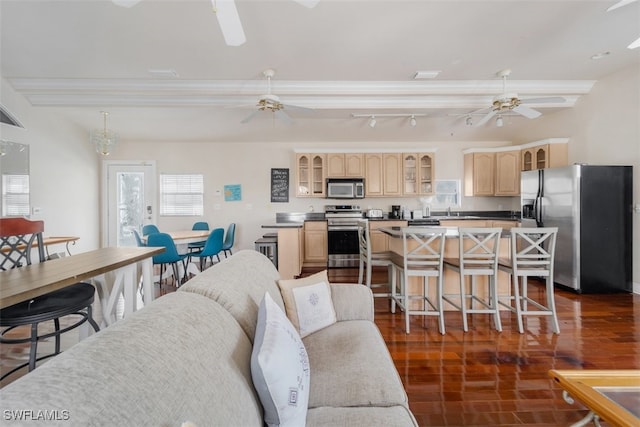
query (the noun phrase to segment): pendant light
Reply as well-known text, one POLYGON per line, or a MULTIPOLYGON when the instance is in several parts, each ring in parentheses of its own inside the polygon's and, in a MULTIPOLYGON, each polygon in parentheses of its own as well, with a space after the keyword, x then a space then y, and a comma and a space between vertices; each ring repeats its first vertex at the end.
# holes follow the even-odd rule
POLYGON ((108 156, 111 152, 117 143, 118 135, 111 131, 107 130, 107 117, 109 113, 104 111, 100 111, 103 116, 103 120, 104 126, 102 130, 93 130, 91 133, 91 141, 94 145, 96 149, 96 152, 104 156, 108 156))

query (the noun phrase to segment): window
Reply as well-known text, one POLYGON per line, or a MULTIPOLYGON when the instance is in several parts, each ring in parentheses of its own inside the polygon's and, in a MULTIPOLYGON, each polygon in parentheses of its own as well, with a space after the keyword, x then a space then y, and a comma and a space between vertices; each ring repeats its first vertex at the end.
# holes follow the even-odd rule
POLYGON ((19 174, 2 174, 2 216, 27 216, 30 214, 29 175, 19 174))
POLYGON ((203 175, 199 174, 160 174, 160 215, 165 216, 203 216, 203 175))
POLYGON ((461 205, 461 198, 460 196, 461 180, 435 180, 435 194, 432 206, 437 208, 460 207, 461 205))

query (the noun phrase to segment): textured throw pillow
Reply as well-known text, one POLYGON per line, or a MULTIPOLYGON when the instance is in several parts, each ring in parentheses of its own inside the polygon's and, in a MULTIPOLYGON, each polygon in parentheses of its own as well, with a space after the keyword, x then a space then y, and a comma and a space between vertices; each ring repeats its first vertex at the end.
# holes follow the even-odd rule
POLYGON ((280 280, 278 282, 285 305, 286 313, 291 322, 298 330, 302 338, 314 332, 329 326, 337 321, 336 315, 331 296, 331 291, 326 270, 301 279, 280 280))
POLYGON ((282 310, 266 292, 259 309, 255 336, 251 359, 251 370, 253 382, 264 409, 264 419, 268 426, 305 426, 309 396, 310 373, 308 356, 300 336, 282 310))

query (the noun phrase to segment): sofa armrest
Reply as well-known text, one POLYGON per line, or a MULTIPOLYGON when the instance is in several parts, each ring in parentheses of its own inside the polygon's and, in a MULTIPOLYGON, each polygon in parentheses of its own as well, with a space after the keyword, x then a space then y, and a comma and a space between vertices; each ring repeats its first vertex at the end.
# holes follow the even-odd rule
POLYGON ((368 287, 361 284, 338 284, 332 283, 331 288, 332 298, 334 307, 338 321, 355 320, 365 320, 374 321, 374 307, 372 291, 368 287))

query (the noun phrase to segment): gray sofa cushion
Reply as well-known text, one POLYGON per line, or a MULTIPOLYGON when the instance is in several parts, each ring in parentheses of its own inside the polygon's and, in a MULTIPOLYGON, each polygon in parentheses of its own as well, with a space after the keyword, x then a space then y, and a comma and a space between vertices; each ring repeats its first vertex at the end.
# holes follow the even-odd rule
POLYGON ((374 323, 366 320, 342 321, 302 339, 308 352, 311 372, 310 395, 309 408, 327 406, 390 406, 407 404, 407 397, 401 381, 382 336, 374 323))
POLYGON ((198 293, 212 299, 225 308, 238 322, 252 342, 254 338, 259 305, 267 291, 284 312, 284 303, 277 284, 279 277, 278 272, 268 258, 258 252, 251 250, 244 250, 237 253, 199 274, 180 287, 178 291, 198 293))
POLYGON ((25 376, 0 390, 0 406, 3 410, 68 410, 69 419, 56 422, 10 423, 16 425, 104 426, 175 427, 189 420, 200 426, 217 425, 263 426, 262 410, 251 381, 250 365, 251 345, 244 332, 229 313, 212 300, 184 292, 163 296, 133 315, 84 340, 25 376))
POLYGON ((310 409, 307 415, 306 427, 324 427, 328 426, 335 427, 404 427, 412 425, 417 426, 417 422, 409 410, 404 406, 393 406, 389 407, 323 407, 310 409))

